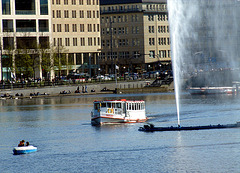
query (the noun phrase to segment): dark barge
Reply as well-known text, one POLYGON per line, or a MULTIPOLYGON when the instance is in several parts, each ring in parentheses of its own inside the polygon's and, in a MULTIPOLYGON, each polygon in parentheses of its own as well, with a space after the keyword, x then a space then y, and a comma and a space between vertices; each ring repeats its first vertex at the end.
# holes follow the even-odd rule
POLYGON ((163 131, 184 131, 195 130, 199 130, 216 129, 233 128, 240 128, 240 122, 238 122, 234 124, 230 124, 222 125, 221 124, 215 125, 197 126, 184 126, 186 127, 182 126, 174 127, 173 126, 169 127, 156 127, 152 124, 148 125, 144 125, 144 126, 139 128, 139 129, 137 130, 146 132, 163 131))

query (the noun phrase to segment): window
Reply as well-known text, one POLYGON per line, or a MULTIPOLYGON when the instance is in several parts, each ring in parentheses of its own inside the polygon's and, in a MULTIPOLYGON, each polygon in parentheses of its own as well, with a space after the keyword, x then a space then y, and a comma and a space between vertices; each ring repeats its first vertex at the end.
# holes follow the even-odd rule
POLYGON ((5 19, 2 20, 3 24, 3 32, 13 32, 13 20, 3 20, 5 19))
POLYGON ((153 38, 149 38, 149 45, 155 45, 155 39, 153 38))
POLYGON ((84 18, 84 10, 80 10, 79 12, 80 16, 80 18, 84 18))
POLYGON ((91 0, 87 0, 87 5, 91 5, 91 0))
POLYGON ((97 32, 101 31, 100 30, 100 26, 101 25, 97 24, 97 32))
POLYGON ((77 24, 72 24, 72 32, 77 32, 77 24))
POLYGON ((73 38, 73 46, 77 46, 77 38, 73 38))
POLYGON ((35 0, 15 0, 15 13, 18 15, 31 15, 36 14, 35 5, 35 0))
POLYGON ((37 45, 37 38, 35 37, 17 37, 16 39, 17 45, 17 49, 35 49, 37 45))
POLYGON ((62 38, 58 38, 57 41, 58 39, 58 44, 57 42, 58 46, 62 46, 62 38))
POLYGON ((3 37, 3 48, 4 50, 8 49, 12 50, 10 49, 14 49, 14 37, 3 37))
POLYGON ((48 0, 40 0, 40 15, 48 15, 48 0))
POLYGON ((49 32, 49 25, 48 20, 39 20, 39 32, 49 32))
POLYGON ((84 24, 80 24, 80 32, 84 32, 84 24))
POLYGON ((53 24, 53 32, 55 32, 55 24, 53 24))
POLYGON ((149 33, 154 33, 154 26, 149 26, 149 33))
POLYGON ((45 48, 45 49, 49 48, 49 44, 50 46, 49 41, 49 37, 39 37, 39 43, 41 47, 41 48, 45 48))
POLYGON ((70 39, 69 38, 65 38, 65 46, 70 46, 70 39))
POLYGON ((87 11, 87 18, 91 18, 91 11, 87 11))
POLYGON ((5 15, 10 15, 11 13, 11 9, 10 0, 2 0, 2 14, 5 15))
POLYGON ((59 5, 61 4, 61 0, 56 0, 56 4, 59 5))
POLYGON ((92 38, 90 37, 88 37, 88 46, 92 46, 92 38))
POLYGON ((52 10, 52 15, 54 19, 55 17, 55 12, 56 11, 52 10))
POLYGON ((62 24, 57 24, 57 32, 62 32, 61 25, 62 24))
POLYGON ((72 13, 72 18, 76 18, 76 10, 73 10, 72 13))
POLYGON ((72 0, 72 5, 76 5, 76 0, 72 0))
POLYGON ((97 43, 96 42, 96 37, 94 37, 94 45, 95 47, 97 43))
POLYGON ((68 0, 64 0, 64 5, 68 5, 68 0))
POLYGON ((155 52, 156 51, 153 50, 149 51, 149 58, 155 58, 155 52))
POLYGON ((92 24, 88 24, 88 32, 92 32, 92 24))
POLYGON ((36 20, 16 20, 16 32, 36 32, 36 20))
POLYGON ((154 15, 148 15, 148 21, 154 21, 154 15))
POLYGON ((85 46, 85 38, 81 38, 80 40, 81 42, 81 46, 85 46))
POLYGON ((69 24, 65 24, 65 32, 69 32, 69 24))
POLYGON ((99 18, 99 11, 97 11, 97 18, 99 18))
POLYGON ((69 18, 69 11, 68 10, 64 10, 64 18, 69 18))
POLYGON ((79 5, 83 5, 83 1, 85 0, 79 0, 79 5))
POLYGON ((56 16, 57 18, 61 18, 61 10, 56 10, 56 16))

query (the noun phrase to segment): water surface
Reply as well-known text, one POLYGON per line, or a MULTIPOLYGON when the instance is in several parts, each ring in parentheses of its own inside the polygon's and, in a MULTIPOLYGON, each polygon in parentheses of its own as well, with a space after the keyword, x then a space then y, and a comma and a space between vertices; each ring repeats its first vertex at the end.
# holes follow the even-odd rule
MULTIPOLYGON (((91 126, 90 121, 90 115, 93 100, 116 99, 124 98, 131 99, 142 99, 146 101, 146 111, 149 118, 149 122, 159 126, 166 126, 177 125, 176 110, 175 102, 173 93, 156 93, 152 94, 105 95, 52 98, 44 98, 20 100, 0 100, 0 135, 1 139, 0 148, 0 172, 91 172, 117 172, 121 173, 138 172, 229 172, 239 172, 240 168, 239 163, 240 159, 240 129, 222 129, 195 131, 167 132, 159 132, 149 133, 139 132, 138 128, 144 124, 110 125, 98 127, 91 126), (24 155, 12 155, 12 149, 23 139, 38 147, 38 152, 24 155)), ((185 92, 182 96, 181 115, 181 125, 201 125, 234 123, 239 120, 240 98, 226 95, 218 96, 194 96, 194 98, 185 92)))

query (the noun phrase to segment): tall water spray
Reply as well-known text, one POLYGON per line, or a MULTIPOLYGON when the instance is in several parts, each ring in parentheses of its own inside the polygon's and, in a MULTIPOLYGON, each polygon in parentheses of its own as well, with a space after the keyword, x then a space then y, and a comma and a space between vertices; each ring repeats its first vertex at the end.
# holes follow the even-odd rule
POLYGON ((234 80, 240 81, 238 73, 240 57, 240 53, 239 49, 240 45, 240 33, 238 29, 240 24, 238 16, 240 16, 240 0, 168 0, 168 6, 171 40, 172 62, 173 66, 175 91, 177 109, 178 121, 178 125, 180 126, 180 99, 182 89, 193 86, 198 87, 208 87, 212 86, 216 87, 225 86, 230 86, 234 80))

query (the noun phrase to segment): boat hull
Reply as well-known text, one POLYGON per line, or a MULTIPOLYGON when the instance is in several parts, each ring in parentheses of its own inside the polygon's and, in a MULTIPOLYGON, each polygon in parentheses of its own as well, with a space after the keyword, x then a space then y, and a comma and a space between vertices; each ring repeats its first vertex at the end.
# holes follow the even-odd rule
POLYGON ((220 94, 233 94, 233 93, 235 89, 236 88, 230 87, 204 87, 198 88, 200 87, 194 87, 187 89, 190 94, 193 95, 205 95, 220 94))
POLYGON ((14 155, 26 154, 30 153, 35 152, 37 151, 37 147, 31 146, 25 146, 21 147, 14 147, 13 152, 14 155))
POLYGON ((146 119, 137 119, 121 118, 117 118, 101 117, 95 117, 97 118, 92 118, 91 121, 92 125, 97 125, 110 124, 125 123, 139 123, 147 121, 147 117, 146 119))
POLYGON ((174 126, 168 127, 154 127, 154 125, 144 125, 144 127, 140 127, 139 130, 140 131, 148 132, 161 131, 184 131, 201 130, 217 129, 234 128, 240 128, 240 122, 235 123, 237 124, 232 124, 220 125, 222 124, 214 125, 198 126, 186 126, 180 127, 182 126, 176 127, 172 127, 174 126))

